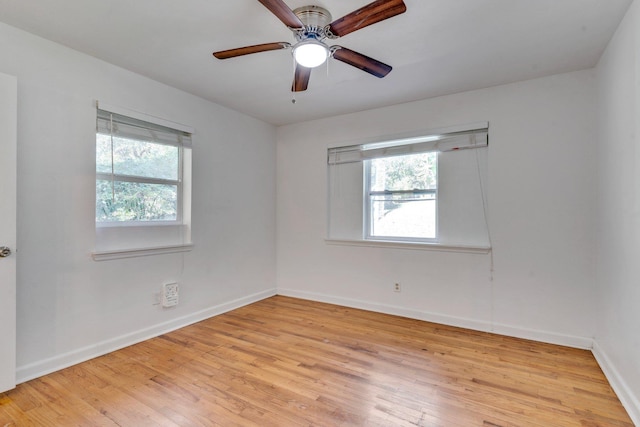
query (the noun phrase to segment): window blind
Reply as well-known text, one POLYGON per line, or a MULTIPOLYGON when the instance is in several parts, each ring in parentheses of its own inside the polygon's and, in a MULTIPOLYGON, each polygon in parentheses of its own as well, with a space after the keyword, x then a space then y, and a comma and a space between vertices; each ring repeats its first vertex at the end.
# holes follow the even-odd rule
POLYGON ((140 140, 167 145, 180 146, 187 148, 192 148, 191 133, 144 121, 122 115, 104 110, 97 109, 97 132, 122 138, 140 140))

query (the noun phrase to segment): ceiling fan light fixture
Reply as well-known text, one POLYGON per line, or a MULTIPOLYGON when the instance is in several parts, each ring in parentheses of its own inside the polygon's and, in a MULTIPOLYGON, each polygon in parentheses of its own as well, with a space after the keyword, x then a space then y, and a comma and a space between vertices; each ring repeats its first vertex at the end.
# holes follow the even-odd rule
POLYGON ((311 38, 312 39, 307 39, 300 42, 293 47, 293 55, 296 62, 298 65, 308 68, 314 68, 323 64, 327 59, 329 55, 329 49, 325 44, 315 39, 311 38))

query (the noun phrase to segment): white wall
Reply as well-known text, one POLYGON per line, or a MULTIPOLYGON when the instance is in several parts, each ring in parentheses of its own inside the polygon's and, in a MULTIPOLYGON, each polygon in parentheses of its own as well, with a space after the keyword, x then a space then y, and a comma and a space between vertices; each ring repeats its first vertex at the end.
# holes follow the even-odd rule
POLYGON ((18 273, 17 342, 18 380, 23 380, 266 296, 275 293, 275 127, 0 23, 0 71, 18 77, 18 273), (95 263, 89 256, 94 247, 95 153, 95 99, 194 127, 193 200, 192 216, 194 249, 191 253, 161 255, 95 263), (173 309, 163 309, 154 304, 163 282, 177 279, 181 285, 180 305, 173 309))
POLYGON ((640 139, 640 38, 640 3, 634 2, 597 66, 598 80, 598 98, 600 125, 598 144, 599 185, 598 218, 598 314, 594 353, 636 423, 640 426, 640 139))
POLYGON ((595 80, 593 70, 566 74, 278 128, 277 231, 279 293, 366 308, 496 332, 577 346, 590 347, 595 328, 593 315, 596 305, 594 292, 595 222, 595 80), (326 243, 326 148, 382 136, 473 123, 490 121, 489 176, 489 212, 495 270, 491 281, 491 255, 372 247, 330 245, 326 243), (401 282, 402 293, 393 293, 393 282, 401 282))

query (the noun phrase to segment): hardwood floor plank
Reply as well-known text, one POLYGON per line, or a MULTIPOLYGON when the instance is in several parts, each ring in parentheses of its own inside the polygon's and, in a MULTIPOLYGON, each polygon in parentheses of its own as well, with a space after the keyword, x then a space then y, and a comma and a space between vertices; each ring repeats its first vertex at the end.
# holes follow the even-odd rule
POLYGON ((575 427, 634 427, 590 352, 299 299, 276 296, 23 384, 0 396, 0 426, 178 426, 182 427, 227 426, 310 426, 575 427))

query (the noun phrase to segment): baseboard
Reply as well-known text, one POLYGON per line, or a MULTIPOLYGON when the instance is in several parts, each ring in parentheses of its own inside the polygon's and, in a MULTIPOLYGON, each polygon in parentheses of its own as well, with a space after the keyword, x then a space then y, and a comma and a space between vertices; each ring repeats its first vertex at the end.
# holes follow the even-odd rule
POLYGON ((514 337, 551 344, 587 350, 591 350, 593 346, 593 339, 591 338, 575 336, 564 334, 559 334, 547 331, 537 330, 511 326, 502 324, 494 324, 492 332, 501 335, 514 337))
POLYGON ((592 352, 596 360, 600 366, 614 391, 635 425, 640 426, 640 401, 639 397, 635 395, 628 386, 624 378, 618 371, 605 352, 598 344, 596 339, 593 346, 592 352))
POLYGON ((514 337, 583 349, 591 349, 594 341, 589 338, 558 334, 545 331, 533 330, 492 323, 491 322, 445 315, 431 312, 417 310, 386 304, 374 303, 362 300, 339 297, 318 293, 278 288, 278 295, 286 296, 328 303, 366 310, 395 315, 447 325, 514 337))
POLYGON ((487 332, 491 332, 491 323, 472 319, 450 316, 429 312, 422 311, 386 304, 375 303, 362 300, 339 297, 318 293, 279 288, 277 294, 279 295, 321 302, 339 305, 343 306, 399 316, 469 329, 477 330, 487 332))
POLYGON ((276 289, 270 289, 208 308, 203 310, 150 327, 97 343, 97 344, 75 350, 50 358, 18 367, 16 373, 16 379, 18 384, 103 355, 117 350, 158 336, 189 325, 270 297, 276 295, 276 289))

